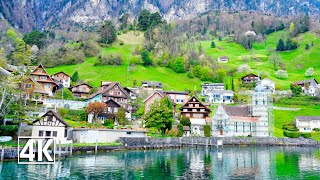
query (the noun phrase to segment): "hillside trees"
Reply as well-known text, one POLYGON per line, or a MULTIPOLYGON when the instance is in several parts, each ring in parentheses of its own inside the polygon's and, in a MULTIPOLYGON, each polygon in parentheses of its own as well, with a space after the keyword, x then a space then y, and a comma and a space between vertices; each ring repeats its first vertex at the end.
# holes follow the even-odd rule
POLYGON ((145 31, 149 29, 151 29, 155 26, 161 23, 162 22, 162 18, 160 14, 158 12, 152 13, 145 9, 141 10, 138 16, 138 26, 140 30, 145 31))
POLYGON ((100 27, 98 32, 99 32, 100 37, 100 41, 101 43, 110 44, 114 42, 117 38, 117 33, 115 27, 111 21, 107 20, 108 21, 104 21, 100 27))
POLYGON ((143 65, 146 66, 150 66, 154 63, 153 62, 150 56, 149 51, 145 50, 144 49, 141 53, 141 56, 143 61, 143 65))
POLYGON ((37 47, 41 49, 45 46, 46 42, 46 34, 42 32, 38 31, 33 31, 27 34, 24 34, 23 38, 24 42, 32 46, 32 45, 36 45, 37 47))

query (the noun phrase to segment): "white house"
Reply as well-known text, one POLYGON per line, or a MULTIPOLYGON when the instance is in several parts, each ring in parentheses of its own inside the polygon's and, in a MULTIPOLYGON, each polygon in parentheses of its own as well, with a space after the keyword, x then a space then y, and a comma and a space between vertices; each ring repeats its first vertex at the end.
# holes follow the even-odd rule
POLYGON ((208 92, 208 94, 206 96, 206 102, 213 103, 218 103, 229 104, 234 103, 233 99, 234 95, 234 92, 230 90, 215 90, 208 92))
POLYGON ((218 90, 224 90, 224 83, 202 83, 201 86, 202 89, 201 94, 204 95, 208 95, 211 91, 218 90))
POLYGON ((222 57, 218 57, 218 62, 224 63, 228 63, 229 59, 229 57, 227 56, 220 56, 222 57))
POLYGON ((60 72, 56 73, 51 76, 54 81, 60 86, 62 85, 64 87, 68 88, 70 87, 71 77, 67 74, 64 72, 60 72))
POLYGON ((308 79, 310 80, 305 80, 294 82, 293 85, 297 85, 302 87, 303 93, 310 96, 317 96, 320 92, 320 85, 316 79, 308 79))
POLYGON ((298 116, 295 118, 296 128, 298 128, 300 132, 313 132, 311 131, 315 128, 320 128, 320 116, 298 116))
POLYGON ((50 110, 47 112, 42 116, 38 119, 33 122, 32 133, 32 137, 42 137, 55 138, 57 143, 61 142, 61 144, 70 143, 70 140, 66 140, 68 139, 68 127, 70 127, 70 125, 65 121, 62 118, 59 114, 53 111, 50 110))
POLYGON ((262 80, 261 81, 261 86, 265 87, 266 89, 271 91, 272 92, 276 91, 275 90, 275 83, 271 80, 267 78, 266 78, 262 80))
POLYGON ((228 137, 237 136, 252 136, 263 137, 272 136, 272 131, 273 121, 270 110, 272 110, 272 104, 271 102, 272 98, 271 93, 259 84, 258 84, 252 96, 251 104, 244 106, 232 106, 220 105, 212 119, 212 136, 224 136, 228 137))

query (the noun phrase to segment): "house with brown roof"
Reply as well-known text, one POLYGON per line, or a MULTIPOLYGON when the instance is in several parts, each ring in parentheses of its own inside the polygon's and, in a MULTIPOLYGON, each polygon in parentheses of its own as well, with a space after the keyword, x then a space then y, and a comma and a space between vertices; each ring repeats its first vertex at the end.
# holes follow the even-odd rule
POLYGON ((86 99, 85 98, 89 97, 90 93, 90 92, 93 87, 86 83, 82 83, 80 84, 79 84, 75 86, 69 88, 70 91, 72 92, 73 96, 80 98, 86 99))
POLYGON ((180 107, 181 115, 181 116, 190 118, 191 126, 191 133, 195 135, 198 135, 203 136, 204 134, 203 126, 209 123, 210 123, 210 114, 211 110, 197 99, 195 96, 193 96, 184 104, 180 107))
POLYGON ((47 72, 42 64, 39 64, 30 74, 31 77, 36 81, 43 87, 45 91, 47 91, 49 96, 53 96, 54 93, 58 87, 58 86, 53 80, 47 72))
POLYGON ((54 81, 61 87, 62 86, 68 88, 70 87, 71 77, 67 74, 66 73, 61 71, 61 72, 56 73, 51 76, 54 81))
POLYGON ((21 88, 23 91, 23 93, 22 94, 25 99, 34 101, 38 102, 43 102, 48 95, 49 95, 48 91, 45 90, 42 85, 35 80, 31 77, 30 77, 26 79, 21 84, 21 88))
POLYGON ((151 91, 159 91, 163 90, 162 83, 160 82, 144 81, 142 81, 142 85, 141 85, 144 90, 151 91))
POLYGON ((313 78, 313 79, 304 80, 298 81, 293 83, 293 85, 301 86, 302 89, 304 94, 312 96, 317 96, 320 92, 320 85, 317 80, 313 78))
POLYGON ((62 141, 61 142, 62 144, 69 143, 68 137, 69 133, 68 129, 70 126, 58 113, 51 110, 47 112, 37 120, 33 121, 32 132, 32 137, 39 137, 52 138, 56 138, 56 142, 62 141))
POLYGON ((257 83, 258 80, 260 80, 262 79, 258 76, 252 73, 251 73, 247 75, 242 77, 241 79, 243 84, 250 84, 257 83))
MULTIPOLYGON (((145 114, 149 112, 150 110, 151 105, 156 101, 158 100, 159 101, 162 99, 166 98, 168 96, 162 91, 156 91, 154 92, 150 95, 143 101, 145 106, 145 114)), ((176 104, 173 100, 172 102, 174 110, 174 114, 176 114, 176 104)))
POLYGON ((188 102, 189 96, 188 92, 175 91, 171 90, 172 91, 163 91, 164 95, 165 93, 167 97, 168 96, 171 100, 177 104, 184 104, 187 100, 188 102))

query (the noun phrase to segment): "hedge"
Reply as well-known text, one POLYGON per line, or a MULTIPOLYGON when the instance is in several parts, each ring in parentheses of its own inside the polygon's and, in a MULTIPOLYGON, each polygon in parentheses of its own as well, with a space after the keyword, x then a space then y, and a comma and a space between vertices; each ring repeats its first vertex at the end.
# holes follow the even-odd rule
POLYGON ((204 133, 205 137, 210 137, 211 135, 211 129, 210 125, 204 125, 204 133))
POLYGON ((300 132, 294 131, 285 131, 283 132, 284 136, 292 138, 299 138, 300 136, 300 132))
POLYGON ((311 133, 301 133, 301 136, 305 138, 311 138, 311 133))
POLYGON ((18 130, 18 125, 0 125, 0 136, 15 136, 18 130))

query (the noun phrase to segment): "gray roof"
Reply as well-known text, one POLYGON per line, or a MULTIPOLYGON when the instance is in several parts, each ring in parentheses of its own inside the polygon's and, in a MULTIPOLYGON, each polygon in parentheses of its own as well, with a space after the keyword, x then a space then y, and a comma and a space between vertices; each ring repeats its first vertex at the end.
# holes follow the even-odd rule
POLYGON ((313 78, 313 79, 304 80, 295 82, 292 84, 297 85, 310 83, 314 83, 318 84, 318 81, 317 80, 313 78))
POLYGON ((248 117, 252 117, 251 114, 251 112, 249 110, 249 106, 228 106, 224 105, 223 107, 225 111, 228 115, 229 116, 233 116, 248 117))
POLYGON ((146 86, 150 87, 154 87, 153 86, 158 88, 162 88, 162 83, 160 82, 144 81, 142 81, 142 86, 148 85, 146 86))
POLYGON ((164 93, 169 94, 177 94, 188 95, 188 92, 174 91, 163 91, 164 93))
POLYGON ((0 73, 1 75, 10 76, 12 75, 10 72, 5 69, 1 67, 0 68, 0 73))
POLYGON ((300 121, 304 121, 319 120, 320 122, 320 116, 296 116, 296 120, 297 119, 300 121))

